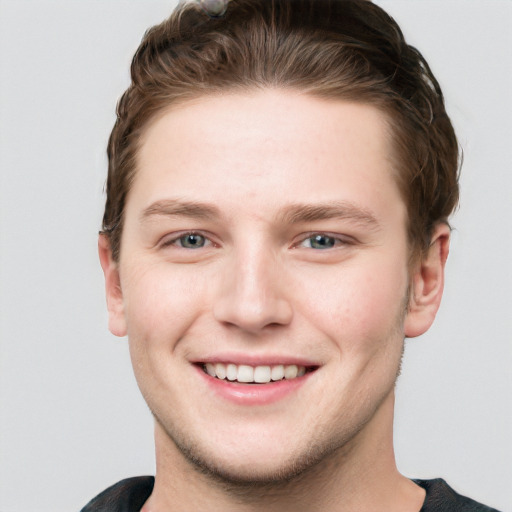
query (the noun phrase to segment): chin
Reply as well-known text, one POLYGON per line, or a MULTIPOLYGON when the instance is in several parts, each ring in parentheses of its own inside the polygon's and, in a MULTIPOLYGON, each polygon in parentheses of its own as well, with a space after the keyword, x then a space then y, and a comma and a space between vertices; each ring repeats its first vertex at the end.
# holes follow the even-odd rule
POLYGON ((229 461, 212 457, 203 457, 199 454, 181 450, 183 454, 196 470, 226 488, 243 490, 247 489, 281 487, 299 478, 317 465, 323 458, 322 456, 314 458, 307 456, 296 457, 285 461, 275 461, 261 460, 261 452, 255 461, 229 461))
POLYGON ((175 447, 190 467, 230 493, 235 495, 246 496, 247 491, 280 489, 290 484, 310 475, 320 469, 332 464, 347 448, 346 438, 335 444, 329 443, 313 443, 304 447, 289 447, 286 453, 279 449, 283 444, 270 446, 259 443, 241 452, 240 447, 233 454, 229 450, 221 453, 215 450, 206 449, 189 439, 179 436, 175 436, 166 431, 168 439, 172 441, 175 447))

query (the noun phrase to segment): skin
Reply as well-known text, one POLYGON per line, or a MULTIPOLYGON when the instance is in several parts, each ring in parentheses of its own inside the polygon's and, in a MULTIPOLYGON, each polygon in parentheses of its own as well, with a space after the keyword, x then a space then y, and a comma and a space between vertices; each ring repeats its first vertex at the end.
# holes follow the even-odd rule
POLYGON ((138 171, 127 200, 120 260, 113 262, 107 238, 100 237, 99 252, 105 275, 111 332, 120 336, 128 335, 133 366, 140 389, 155 417, 157 467, 155 489, 143 510, 147 512, 174 510, 232 510, 419 511, 425 492, 396 471, 392 438, 394 386, 399 371, 404 337, 425 333, 435 317, 442 295, 444 266, 448 252, 449 230, 443 223, 435 229, 429 253, 411 269, 408 265, 409 248, 406 233, 407 212, 393 177, 388 129, 384 115, 369 105, 323 100, 291 91, 270 90, 204 97, 169 109, 147 126, 138 157, 138 171), (229 357, 242 359, 299 357, 317 368, 298 389, 277 401, 258 405, 239 405, 213 392, 195 363, 229 357), (197 248, 183 247, 183 235, 192 232, 200 236, 197 248), (312 235, 322 235, 327 248, 314 246, 312 235))

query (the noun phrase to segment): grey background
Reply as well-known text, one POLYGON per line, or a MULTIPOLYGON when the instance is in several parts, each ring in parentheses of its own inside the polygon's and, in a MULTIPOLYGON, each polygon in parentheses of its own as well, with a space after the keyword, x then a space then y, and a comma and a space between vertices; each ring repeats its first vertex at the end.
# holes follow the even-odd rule
MULTIPOLYGON (((0 0, 0 410, 0 512, 58 512, 77 510, 103 488, 126 476, 154 473, 151 417, 139 394, 131 372, 126 341, 108 334, 101 273, 96 254, 96 236, 102 213, 106 141, 113 122, 116 99, 127 85, 129 61, 145 29, 164 18, 176 2, 156 0, 32 0, 0 0)), ((505 511, 512 511, 512 342, 512 263, 512 148, 512 2, 505 0, 379 0, 380 4, 398 19, 410 41, 424 53, 444 87, 449 109, 465 152, 461 207, 453 222, 455 226, 444 301, 436 323, 426 336, 408 342, 404 368, 398 387, 396 446, 399 467, 408 477, 444 477, 461 492, 505 511)))

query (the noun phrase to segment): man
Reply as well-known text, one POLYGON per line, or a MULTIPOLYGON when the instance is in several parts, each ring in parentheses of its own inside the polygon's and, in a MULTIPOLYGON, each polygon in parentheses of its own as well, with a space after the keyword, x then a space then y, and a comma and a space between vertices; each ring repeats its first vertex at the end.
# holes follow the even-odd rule
POLYGON ((458 200, 458 147, 438 83, 418 51, 406 44, 398 27, 381 9, 365 0, 234 0, 230 2, 205 1, 184 3, 167 21, 149 31, 132 61, 132 84, 119 103, 117 121, 110 139, 107 201, 98 250, 105 275, 110 331, 128 338, 137 382, 155 418, 156 476, 122 481, 90 502, 83 511, 258 510, 351 511, 487 511, 491 509, 454 493, 443 480, 413 481, 397 472, 392 445, 394 386, 400 370, 404 338, 418 336, 430 328, 441 301, 450 230, 447 220, 458 200))

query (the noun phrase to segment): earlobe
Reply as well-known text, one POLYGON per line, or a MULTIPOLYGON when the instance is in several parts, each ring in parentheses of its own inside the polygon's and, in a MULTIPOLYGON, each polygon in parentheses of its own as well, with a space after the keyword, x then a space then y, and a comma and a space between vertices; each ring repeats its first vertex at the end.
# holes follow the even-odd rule
POLYGON ((98 241, 98 249, 100 261, 104 274, 107 306, 109 317, 109 330, 116 336, 125 336, 127 332, 124 311, 124 305, 119 273, 118 264, 113 259, 109 241, 106 235, 100 234, 98 241))
POLYGON ((416 266, 411 276, 409 305, 404 324, 404 333, 406 337, 415 337, 421 335, 429 329, 433 322, 440 305, 444 286, 444 270, 449 251, 450 229, 446 223, 441 223, 435 228, 428 252, 416 266))

